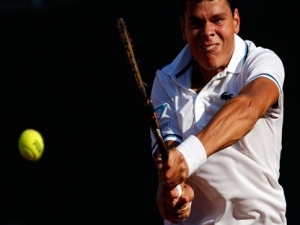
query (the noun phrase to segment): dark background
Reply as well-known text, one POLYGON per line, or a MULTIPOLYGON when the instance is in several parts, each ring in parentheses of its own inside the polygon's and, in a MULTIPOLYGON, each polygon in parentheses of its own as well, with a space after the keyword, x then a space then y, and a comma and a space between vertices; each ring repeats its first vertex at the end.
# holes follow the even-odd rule
MULTIPOLYGON (((1 0, 0 11, 1 96, 1 119, 0 196, 0 225, 37 225, 102 224, 108 220, 113 224, 127 223, 134 224, 162 224, 155 202, 156 182, 156 171, 151 158, 150 147, 149 130, 129 65, 123 51, 116 27, 117 18, 124 17, 131 34, 142 75, 150 90, 156 69, 169 62, 183 46, 179 28, 179 16, 177 8, 177 1, 166 0, 144 1, 60 1, 40 0, 24 1, 1 0), (21 132, 29 127, 40 131, 45 140, 45 153, 39 162, 30 162, 22 158, 18 151, 17 144, 21 132)), ((294 10, 270 0, 260 1, 240 0, 241 28, 240 34, 243 38, 252 40, 258 45, 272 49, 282 58, 286 70, 285 95, 285 120, 280 182, 285 189, 288 206, 287 214, 288 224, 295 224, 298 219, 296 210, 299 200, 299 191, 296 133, 289 131, 299 123, 292 105, 296 95, 295 90, 296 78, 294 74, 296 66, 294 54, 296 44, 287 26, 294 22, 294 10)))

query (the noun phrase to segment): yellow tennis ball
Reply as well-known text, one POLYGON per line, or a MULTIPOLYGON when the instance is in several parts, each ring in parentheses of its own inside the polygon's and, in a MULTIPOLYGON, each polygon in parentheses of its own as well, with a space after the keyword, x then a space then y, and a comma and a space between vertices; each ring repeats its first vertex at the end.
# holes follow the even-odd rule
POLYGON ((30 161, 36 161, 40 159, 44 151, 44 141, 42 136, 37 130, 31 129, 26 129, 21 133, 18 144, 18 147, 21 154, 24 158, 30 161))

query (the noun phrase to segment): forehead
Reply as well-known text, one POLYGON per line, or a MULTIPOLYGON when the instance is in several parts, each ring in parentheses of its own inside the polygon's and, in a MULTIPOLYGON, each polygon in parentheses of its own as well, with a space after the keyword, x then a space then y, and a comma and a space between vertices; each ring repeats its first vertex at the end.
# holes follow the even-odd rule
POLYGON ((224 1, 225 2, 228 0, 187 0, 187 2, 193 2, 198 3, 207 2, 211 2, 216 1, 214 2, 220 1, 224 1))
POLYGON ((197 5, 201 6, 210 5, 227 5, 229 6, 227 2, 227 0, 187 0, 186 3, 187 5, 191 4, 189 5, 197 5))
POLYGON ((226 0, 188 0, 186 3, 186 12, 189 13, 197 11, 199 11, 214 12, 228 10, 230 10, 230 8, 226 0))

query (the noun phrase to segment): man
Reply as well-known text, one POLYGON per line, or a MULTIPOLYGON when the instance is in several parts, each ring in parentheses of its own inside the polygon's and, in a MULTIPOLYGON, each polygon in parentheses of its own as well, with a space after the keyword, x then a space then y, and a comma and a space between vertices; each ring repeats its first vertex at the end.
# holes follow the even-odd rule
POLYGON ((234 0, 180 0, 181 12, 180 20, 183 39, 187 44, 172 62, 158 71, 154 80, 151 93, 152 102, 158 113, 163 137, 169 149, 169 159, 163 163, 156 145, 155 140, 152 135, 153 156, 157 165, 159 182, 157 193, 157 203, 165 224, 177 223, 188 225, 206 225, 210 224, 225 225, 243 225, 248 224, 263 225, 286 224, 286 203, 284 191, 278 180, 282 145, 283 107, 283 88, 285 73, 282 61, 273 51, 255 45, 252 41, 244 40, 238 36, 240 25, 240 16, 234 0), (179 194, 176 188, 179 184, 183 192, 179 194))

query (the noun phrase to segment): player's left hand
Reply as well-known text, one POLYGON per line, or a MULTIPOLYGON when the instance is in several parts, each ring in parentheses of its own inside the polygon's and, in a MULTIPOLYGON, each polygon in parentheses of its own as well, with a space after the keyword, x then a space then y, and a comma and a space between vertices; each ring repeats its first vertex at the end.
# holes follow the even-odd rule
POLYGON ((159 188, 157 194, 157 202, 161 216, 165 219, 168 220, 173 223, 177 223, 189 217, 191 210, 191 203, 194 197, 194 192, 192 188, 188 185, 186 184, 181 184, 182 192, 182 194, 178 193, 176 189, 167 189, 161 186, 159 188))

